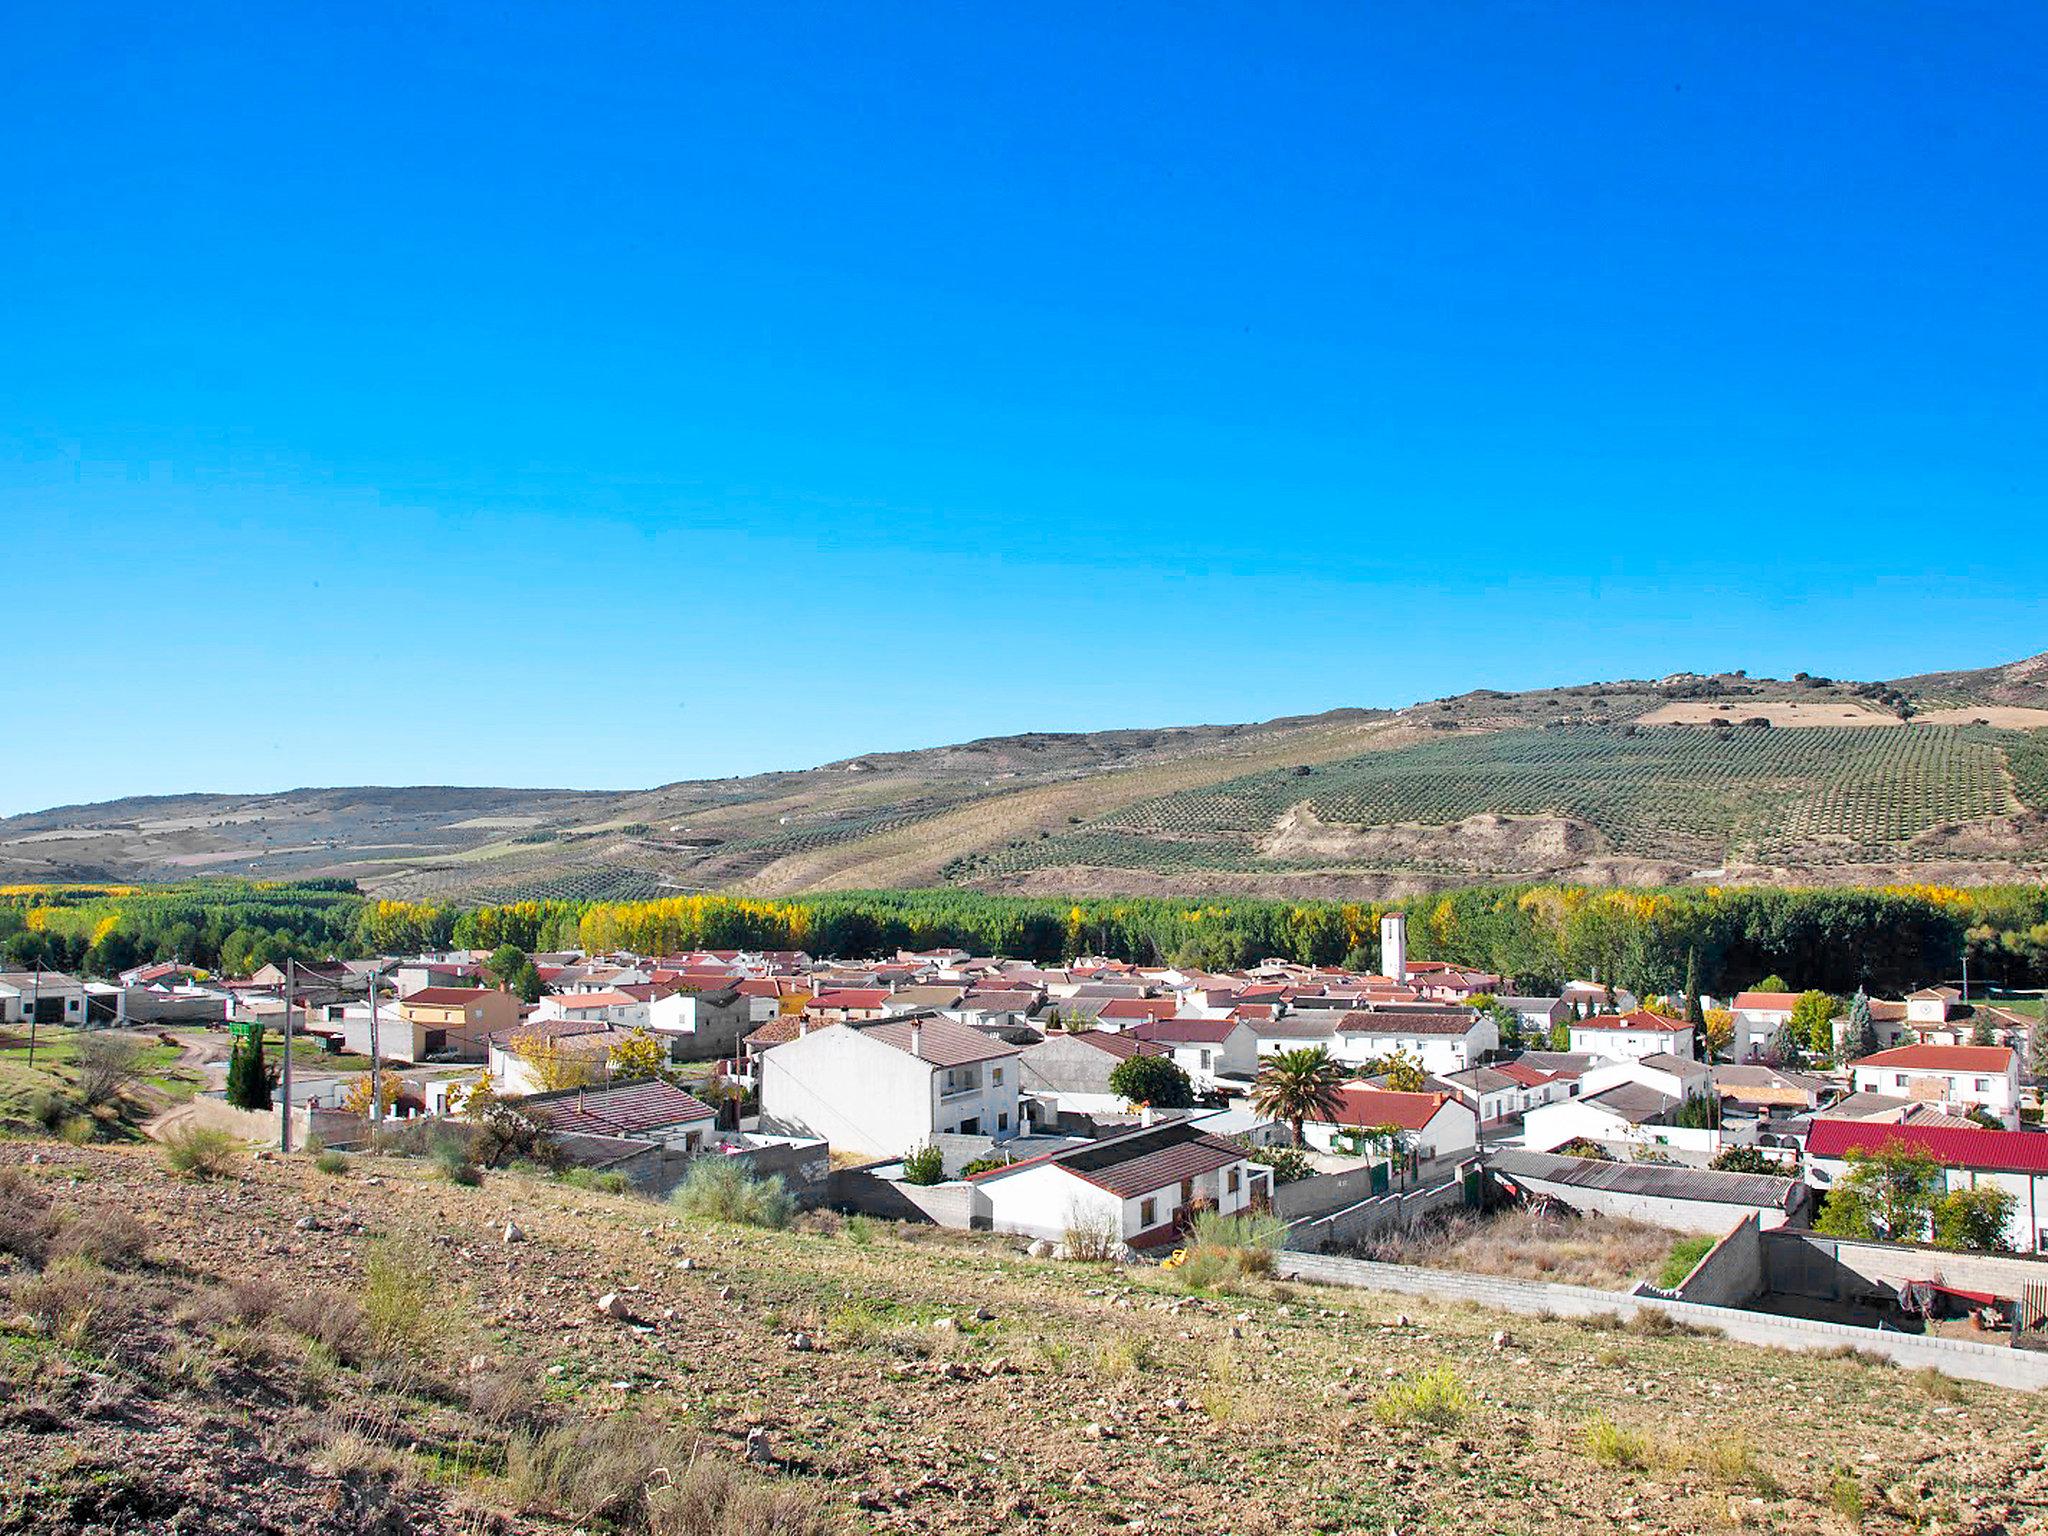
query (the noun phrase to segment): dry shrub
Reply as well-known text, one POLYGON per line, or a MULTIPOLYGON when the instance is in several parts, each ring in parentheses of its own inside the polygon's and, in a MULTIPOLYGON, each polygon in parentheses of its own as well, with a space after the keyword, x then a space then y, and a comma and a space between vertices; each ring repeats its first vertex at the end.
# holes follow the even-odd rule
POLYGON ((73 1075, 75 1088, 87 1107, 115 1104, 134 1078, 141 1045, 134 1037, 119 1033, 93 1032, 77 1036, 73 1051, 73 1075))
POLYGON ((1602 1414, 1594 1414, 1583 1426, 1583 1444, 1588 1455, 1599 1464, 1619 1470, 1643 1470, 1649 1465, 1652 1449, 1650 1438, 1639 1431, 1623 1428, 1602 1414))
POLYGON ((807 1488, 753 1476, 728 1462, 697 1455, 673 1484, 651 1489, 646 1496, 647 1528, 651 1536, 833 1536, 842 1529, 839 1519, 807 1488))
POLYGON ((224 1177, 235 1171, 240 1161, 240 1145, 235 1137, 223 1130, 201 1126, 188 1126, 168 1132, 161 1140, 165 1159, 172 1171, 186 1177, 201 1179, 224 1177))
POLYGON ((1157 1363, 1157 1354, 1150 1340, 1141 1335, 1127 1334, 1107 1341, 1098 1348, 1096 1363, 1097 1373, 1111 1380, 1126 1379, 1153 1368, 1157 1363))
POLYGON ((69 1348, 84 1350, 101 1343, 119 1329, 121 1296, 104 1270, 86 1260, 74 1257, 52 1260, 40 1273, 20 1278, 11 1287, 12 1302, 33 1320, 38 1330, 69 1348))
POLYGON ((29 1177, 12 1165, 0 1165, 0 1252, 14 1257, 32 1266, 41 1266, 58 1225, 48 1198, 29 1177))
POLYGON ((469 1373, 463 1384, 463 1392, 472 1411, 487 1422, 500 1425, 526 1424, 536 1418, 542 1406, 541 1394, 530 1371, 513 1362, 492 1361, 469 1373))
POLYGON ((385 1357, 429 1352, 446 1332, 445 1300, 423 1255, 409 1244, 387 1239, 375 1246, 367 1263, 359 1309, 370 1345, 385 1357))
POLYGON ((1087 1263, 1104 1262, 1115 1258, 1121 1245, 1115 1222, 1109 1215, 1077 1209, 1069 1212, 1061 1246, 1061 1257, 1071 1261, 1087 1263))
POLYGON ((670 1482, 691 1460, 691 1446, 679 1432, 632 1412, 602 1418, 576 1421, 510 1437, 506 1450, 506 1483, 522 1508, 578 1523, 603 1521, 629 1527, 646 1525, 648 1486, 659 1477, 670 1482))
POLYGON ((1462 1210, 1433 1218, 1407 1231, 1391 1230, 1363 1238, 1354 1248, 1359 1257, 1380 1262, 1459 1270, 1615 1290, 1636 1279, 1657 1276, 1673 1244, 1673 1232, 1623 1218, 1592 1218, 1514 1210, 1489 1215, 1462 1210))
POLYGON ((78 1213, 62 1223, 48 1243, 50 1257, 76 1257, 112 1269, 136 1268, 143 1265, 151 1239, 150 1230, 128 1212, 118 1209, 99 1209, 78 1213))

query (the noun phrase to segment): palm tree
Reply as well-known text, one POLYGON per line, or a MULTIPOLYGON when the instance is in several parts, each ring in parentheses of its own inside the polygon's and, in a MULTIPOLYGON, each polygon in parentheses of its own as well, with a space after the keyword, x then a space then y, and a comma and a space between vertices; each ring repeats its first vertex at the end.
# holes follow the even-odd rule
POLYGON ((1333 1119, 1340 1103, 1339 1091, 1351 1075, 1321 1047, 1306 1047, 1277 1053, 1262 1065, 1253 1083, 1251 1101, 1257 1113, 1287 1122, 1292 1128, 1296 1145, 1301 1145, 1304 1122, 1309 1119, 1333 1119))

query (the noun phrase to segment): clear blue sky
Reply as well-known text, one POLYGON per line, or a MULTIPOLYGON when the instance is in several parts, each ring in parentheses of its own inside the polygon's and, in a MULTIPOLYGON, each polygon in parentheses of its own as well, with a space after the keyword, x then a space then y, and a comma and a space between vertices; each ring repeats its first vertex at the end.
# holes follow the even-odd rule
POLYGON ((478 6, 18 6, 1 22, 0 507, 11 662, 0 679, 0 812, 124 794, 368 781, 636 786, 1013 731, 1236 719, 1691 667, 1867 676, 1990 662, 2048 648, 2042 533, 2048 343, 2048 14, 2039 5, 1801 8, 1771 4, 478 6))

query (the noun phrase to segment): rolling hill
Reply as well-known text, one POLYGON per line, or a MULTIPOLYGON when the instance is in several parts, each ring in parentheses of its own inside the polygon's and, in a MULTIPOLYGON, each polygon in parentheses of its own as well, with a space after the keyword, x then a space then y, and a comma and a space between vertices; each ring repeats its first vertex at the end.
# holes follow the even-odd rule
POLYGON ((2048 859, 2048 654, 1991 668, 1876 682, 1690 674, 1513 693, 1482 690, 1390 711, 1350 710, 1250 724, 1015 736, 845 760, 813 768, 621 793, 448 787, 313 789, 258 796, 188 795, 66 807, 0 821, 0 881, 157 880, 200 874, 350 876, 374 893, 417 898, 631 897, 698 888, 772 893, 946 883, 1028 892, 1383 896, 1478 880, 1865 882, 1907 878, 1967 883, 2040 876, 2048 859))

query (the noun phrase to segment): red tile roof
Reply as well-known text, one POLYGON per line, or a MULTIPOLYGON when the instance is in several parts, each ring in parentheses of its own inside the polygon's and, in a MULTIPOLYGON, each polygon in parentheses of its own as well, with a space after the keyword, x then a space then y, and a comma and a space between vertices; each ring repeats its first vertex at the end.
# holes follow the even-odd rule
POLYGON ((1518 1062, 1510 1061, 1496 1064, 1495 1070, 1526 1087, 1538 1086, 1553 1081, 1557 1074, 1525 1065, 1518 1062))
POLYGON ((1339 1089, 1339 1108, 1329 1120, 1322 1122, 1364 1128, 1392 1125, 1411 1131, 1422 1130, 1453 1096, 1442 1093, 1388 1091, 1357 1085, 1339 1089))
POLYGON ((1394 1036, 1421 1035, 1461 1037, 1470 1033, 1479 1021, 1478 1016, 1469 1010, 1445 1008, 1440 1010, 1390 1009, 1344 1012, 1338 1026, 1339 1031, 1346 1034, 1394 1036))
POLYGON ((475 988, 425 987, 400 999, 401 1004, 416 1004, 439 1007, 461 1007, 488 995, 491 989, 475 988))
POLYGON ((1850 1120, 1815 1119, 1805 1147, 1810 1157, 1842 1158, 1851 1150, 1875 1151, 1889 1144, 1900 1143, 1922 1147, 1946 1166, 2021 1172, 2048 1176, 2048 1135, 2038 1132, 1938 1127, 1850 1120))
POLYGON ((1910 1045, 1879 1052, 1852 1062, 1852 1069, 1869 1067, 1891 1069, 2003 1074, 2013 1065, 2014 1055, 2010 1048, 2001 1046, 1972 1046, 1910 1045))
POLYGON ((1177 1013, 1179 1006, 1178 1000, 1170 997, 1153 998, 1116 998, 1104 1004, 1097 1012, 1097 1017, 1114 1020, 1167 1018, 1177 1013))
POLYGON ((1159 1056, 1165 1053, 1165 1047, 1139 1037, 1136 1031, 1124 1032, 1093 1030, 1074 1032, 1064 1036, 1055 1034, 1048 1039, 1068 1038, 1089 1046, 1122 1060, 1141 1055, 1159 1056))
POLYGON ((679 1087, 659 1079, 524 1101, 521 1110, 556 1130, 596 1134, 623 1135, 715 1119, 715 1111, 679 1087))
POLYGON ((955 1067, 1019 1054, 1020 1049, 970 1027, 942 1017, 927 1017, 915 1019, 900 1019, 858 1026, 860 1033, 937 1067, 955 1067), (917 1050, 912 1052, 913 1031, 917 1032, 917 1050))
POLYGON ((1570 1024, 1571 1028, 1607 1031, 1662 1031, 1676 1033, 1691 1031, 1692 1026, 1684 1020, 1668 1018, 1645 1009, 1639 1009, 1623 1015, 1600 1015, 1570 1024))
POLYGON ((1237 1030, 1245 1026, 1231 1019, 1176 1018, 1161 1019, 1133 1026, 1128 1032, 1139 1039, 1166 1044, 1223 1044, 1237 1030))
POLYGON ((598 992, 558 996, 554 1000, 557 1009, 562 1012, 577 1011, 599 1008, 631 1006, 640 1000, 619 989, 598 992))
POLYGON ((1735 1009, 1762 1011, 1791 1011, 1796 1005, 1801 994, 1791 993, 1746 991, 1736 995, 1731 1006, 1735 1009))
POLYGON ((888 988, 870 987, 866 988, 841 988, 820 993, 811 1000, 810 1008, 822 1010, 846 1010, 853 1011, 881 1009, 892 994, 888 988))

